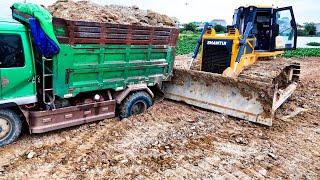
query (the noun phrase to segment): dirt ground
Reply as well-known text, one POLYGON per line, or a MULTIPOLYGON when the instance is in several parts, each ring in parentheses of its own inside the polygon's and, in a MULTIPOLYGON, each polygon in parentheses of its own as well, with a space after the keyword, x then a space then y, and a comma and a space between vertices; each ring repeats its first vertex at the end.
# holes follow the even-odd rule
POLYGON ((320 171, 320 58, 299 59, 302 66, 301 83, 299 88, 281 110, 287 112, 288 116, 275 119, 273 127, 268 127, 250 123, 220 114, 199 109, 183 104, 165 100, 154 105, 147 113, 121 121, 113 119, 39 135, 29 135, 25 133, 16 143, 0 148, 0 179, 11 179, 15 178, 30 179, 48 179, 75 178, 98 179, 107 178, 142 179, 181 178, 196 179, 272 179, 276 178, 293 179, 320 179, 320 171))

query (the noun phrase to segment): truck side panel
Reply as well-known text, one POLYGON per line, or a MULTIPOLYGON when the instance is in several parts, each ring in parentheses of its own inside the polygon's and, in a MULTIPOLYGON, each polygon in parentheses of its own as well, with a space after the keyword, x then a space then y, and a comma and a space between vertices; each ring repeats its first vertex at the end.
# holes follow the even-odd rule
POLYGON ((174 55, 175 54, 174 47, 167 46, 143 45, 73 45, 62 44, 60 53, 54 57, 54 90, 57 95, 64 98, 73 97, 82 92, 101 90, 106 89, 123 90, 127 85, 132 84, 144 83, 150 86, 152 86, 164 80, 168 80, 172 74, 174 55))

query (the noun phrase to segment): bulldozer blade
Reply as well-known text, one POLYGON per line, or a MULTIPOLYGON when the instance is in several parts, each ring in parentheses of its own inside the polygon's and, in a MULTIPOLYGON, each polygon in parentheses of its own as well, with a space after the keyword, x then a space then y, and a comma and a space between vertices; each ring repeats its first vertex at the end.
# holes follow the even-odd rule
POLYGON ((275 112, 294 91, 298 87, 296 82, 289 83, 285 88, 281 89, 276 85, 260 81, 254 81, 244 78, 231 78, 218 74, 182 69, 175 69, 172 81, 164 83, 163 89, 165 93, 165 98, 186 103, 194 106, 221 113, 235 117, 264 125, 271 126, 275 112))

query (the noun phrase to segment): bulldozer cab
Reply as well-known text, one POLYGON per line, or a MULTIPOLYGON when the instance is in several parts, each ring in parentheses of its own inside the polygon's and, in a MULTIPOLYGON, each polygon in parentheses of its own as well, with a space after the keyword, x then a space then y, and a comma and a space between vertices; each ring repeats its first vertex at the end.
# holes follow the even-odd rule
POLYGON ((247 24, 253 20, 253 27, 248 37, 256 37, 255 50, 258 51, 274 51, 291 50, 296 49, 297 37, 297 28, 295 18, 293 12, 292 7, 277 8, 267 7, 260 7, 251 6, 247 7, 241 7, 235 10, 233 18, 233 27, 235 27, 239 30, 240 34, 244 34, 247 24))

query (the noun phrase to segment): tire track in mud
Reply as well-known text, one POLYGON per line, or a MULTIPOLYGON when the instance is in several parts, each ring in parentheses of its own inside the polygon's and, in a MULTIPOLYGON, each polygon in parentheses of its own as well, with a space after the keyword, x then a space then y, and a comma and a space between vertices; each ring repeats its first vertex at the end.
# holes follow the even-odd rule
POLYGON ((81 144, 82 137, 89 135, 90 131, 84 131, 84 127, 80 127, 79 129, 66 130, 63 132, 56 132, 58 134, 54 134, 55 132, 49 133, 48 136, 37 135, 33 135, 31 144, 26 144, 24 145, 28 150, 16 157, 14 165, 7 167, 10 169, 19 169, 18 177, 20 176, 34 179, 43 178, 53 174, 61 165, 70 153, 75 151, 80 143, 81 144), (36 154, 34 158, 30 159, 27 158, 27 152, 35 152, 36 154), (41 173, 34 172, 35 169, 41 173), (81 136, 77 135, 81 131, 81 136), (46 166, 39 165, 41 164, 46 164, 46 166), (29 167, 28 164, 33 164, 29 167), (36 142, 40 140, 40 142, 36 142))
POLYGON ((148 172, 144 173, 143 171, 152 171, 156 172, 154 176, 159 176, 157 170, 163 166, 168 165, 168 158, 170 163, 174 163, 174 159, 170 157, 167 158, 163 155, 166 148, 170 148, 172 138, 178 138, 179 132, 175 132, 177 127, 181 127, 183 129, 180 133, 183 139, 184 138, 193 132, 195 128, 188 128, 191 130, 187 131, 188 127, 184 126, 189 122, 184 122, 174 117, 167 116, 159 118, 155 118, 153 115, 148 113, 148 114, 142 116, 152 116, 150 117, 143 117, 143 119, 151 119, 150 121, 142 122, 138 121, 140 117, 135 117, 130 121, 135 122, 134 127, 129 129, 123 136, 125 137, 114 143, 113 146, 120 154, 120 158, 116 160, 120 164, 116 164, 118 167, 116 169, 124 168, 126 172, 132 172, 137 171, 130 176, 138 176, 139 173, 151 178, 148 172), (141 162, 151 163, 147 165, 150 168, 141 166, 141 162), (126 166, 122 167, 123 164, 126 164, 126 166))
POLYGON ((280 155, 276 161, 277 165, 273 168, 270 169, 270 174, 280 176, 291 179, 301 178, 312 179, 318 179, 320 176, 320 169, 318 168, 320 165, 320 137, 318 131, 320 123, 319 124, 320 114, 318 110, 320 102, 320 73, 319 69, 320 65, 320 58, 310 58, 306 59, 300 59, 301 67, 300 83, 298 88, 291 98, 289 100, 282 108, 287 114, 293 111, 297 108, 303 108, 307 110, 285 121, 278 119, 269 136, 273 141, 272 145, 274 150, 280 155))
POLYGON ((100 167, 95 168, 96 164, 91 164, 99 161, 99 155, 102 151, 110 160, 110 154, 114 153, 113 142, 121 139, 124 133, 119 126, 123 123, 116 120, 111 121, 113 122, 106 122, 108 120, 98 123, 94 123, 89 125, 90 130, 90 134, 82 137, 85 141, 77 145, 75 149, 67 154, 69 155, 65 165, 56 171, 62 171, 67 168, 69 170, 66 172, 75 174, 75 178, 80 178, 86 174, 93 177, 96 176, 102 176, 104 172, 103 170, 102 164, 100 164, 100 167))
POLYGON ((40 135, 24 136, 16 143, 0 149, 0 160, 5 159, 9 160, 9 165, 5 167, 4 178, 22 178, 27 176, 31 179, 42 177, 84 179, 117 178, 138 179, 176 178, 231 179, 239 178, 248 179, 289 178, 294 179, 303 178, 318 179, 320 170, 320 124, 318 120, 320 116, 318 109, 320 102, 320 84, 319 75, 320 59, 302 62, 302 72, 301 85, 294 95, 282 109, 288 109, 283 112, 294 110, 296 107, 305 106, 310 110, 284 121, 276 118, 272 127, 267 127, 249 123, 215 113, 193 108, 186 105, 166 100, 157 104, 146 113, 120 122, 114 119, 40 135), (36 154, 32 159, 27 159, 25 153, 33 150, 36 154))

